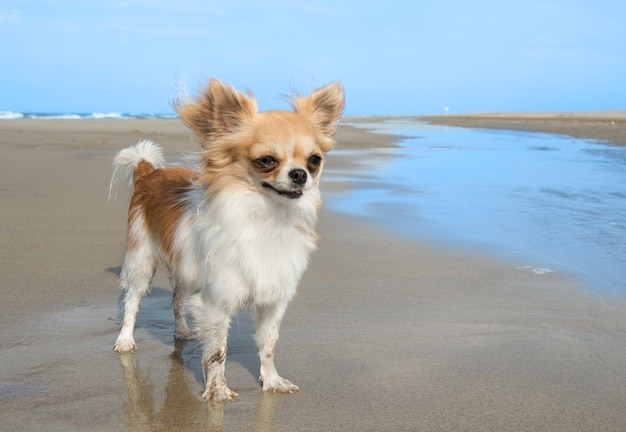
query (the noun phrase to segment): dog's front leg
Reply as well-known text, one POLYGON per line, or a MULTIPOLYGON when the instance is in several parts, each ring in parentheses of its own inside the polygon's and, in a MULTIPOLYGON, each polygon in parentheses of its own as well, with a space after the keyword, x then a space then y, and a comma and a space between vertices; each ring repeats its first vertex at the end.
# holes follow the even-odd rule
POLYGON ((211 400, 217 402, 222 402, 232 400, 239 395, 227 387, 225 376, 225 364, 227 349, 227 342, 228 330, 230 322, 230 316, 224 314, 219 317, 214 316, 210 318, 211 323, 205 325, 201 325, 199 329, 199 336, 205 348, 203 353, 202 364, 206 379, 205 390, 202 396, 207 400, 211 400))
POLYGON ((291 393, 299 390, 298 386, 279 375, 276 369, 274 359, 275 350, 279 335, 279 328, 287 306, 287 302, 267 307, 268 306, 257 306, 256 310, 257 330, 255 337, 259 348, 260 366, 260 380, 264 391, 281 392, 287 392, 291 393))

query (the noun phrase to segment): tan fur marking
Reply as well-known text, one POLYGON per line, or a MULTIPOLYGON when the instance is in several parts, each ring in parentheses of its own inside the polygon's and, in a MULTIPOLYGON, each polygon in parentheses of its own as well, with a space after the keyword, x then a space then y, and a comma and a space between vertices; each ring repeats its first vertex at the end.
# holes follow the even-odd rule
MULTIPOLYGON (((135 190, 130 204, 129 227, 138 213, 133 209, 140 209, 144 217, 146 226, 149 232, 161 246, 161 250, 173 262, 178 261, 173 248, 173 242, 178 225, 186 209, 186 204, 184 194, 191 189, 195 175, 192 171, 182 168, 163 168, 155 170, 143 177, 136 175, 135 190)), ((143 160, 138 167, 142 166, 143 160)))

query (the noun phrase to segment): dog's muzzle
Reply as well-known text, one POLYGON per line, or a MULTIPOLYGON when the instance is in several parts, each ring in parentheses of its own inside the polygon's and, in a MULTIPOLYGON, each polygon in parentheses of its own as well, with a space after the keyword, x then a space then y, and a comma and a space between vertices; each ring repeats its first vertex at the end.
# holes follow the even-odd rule
POLYGON ((300 198, 303 194, 303 192, 301 188, 297 188, 293 190, 281 190, 276 188, 270 184, 265 182, 261 185, 265 188, 266 188, 270 189, 279 195, 290 199, 296 199, 300 198))

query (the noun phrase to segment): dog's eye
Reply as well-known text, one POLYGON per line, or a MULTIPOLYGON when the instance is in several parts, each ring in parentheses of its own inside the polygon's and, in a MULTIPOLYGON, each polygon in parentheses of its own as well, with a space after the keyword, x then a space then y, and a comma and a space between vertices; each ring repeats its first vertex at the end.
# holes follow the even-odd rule
POLYGON ((307 166, 310 171, 315 171, 320 166, 322 159, 319 155, 312 155, 308 160, 307 166))
POLYGON ((265 155, 255 160, 254 163, 258 169, 265 171, 272 171, 278 165, 278 161, 272 156, 269 155, 265 155))

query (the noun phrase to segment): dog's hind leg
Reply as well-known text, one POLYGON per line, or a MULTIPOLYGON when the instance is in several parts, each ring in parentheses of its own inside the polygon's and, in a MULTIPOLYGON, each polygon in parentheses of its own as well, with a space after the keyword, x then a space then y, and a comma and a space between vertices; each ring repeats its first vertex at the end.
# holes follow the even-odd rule
POLYGON ((190 330, 186 321, 184 307, 185 291, 183 287, 181 287, 180 282, 170 267, 166 265, 166 272, 170 281, 173 291, 173 306, 175 321, 175 338, 181 340, 188 340, 196 337, 196 333, 190 330))
POLYGON ((291 393, 299 390, 299 387, 279 375, 276 369, 274 359, 275 350, 279 335, 279 328, 288 303, 280 303, 272 306, 256 306, 256 314, 257 330, 255 336, 259 349, 260 365, 260 380, 264 391, 281 392, 286 392, 291 393))
POLYGON ((141 246, 127 251, 120 277, 120 286, 125 291, 124 304, 124 314, 121 330, 115 344, 114 351, 121 353, 135 351, 137 347, 133 336, 136 319, 142 297, 149 291, 151 281, 156 269, 157 260, 153 255, 148 245, 141 246))

